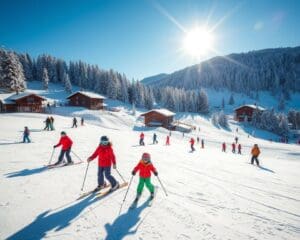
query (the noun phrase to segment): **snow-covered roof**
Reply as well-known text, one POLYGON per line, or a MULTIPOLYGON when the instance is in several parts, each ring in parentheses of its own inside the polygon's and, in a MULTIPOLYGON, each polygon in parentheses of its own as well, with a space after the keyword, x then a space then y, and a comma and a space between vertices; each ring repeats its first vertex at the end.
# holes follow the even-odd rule
POLYGON ((105 97, 96 93, 89 92, 85 91, 78 91, 74 93, 73 93, 66 98, 69 98, 78 93, 79 93, 88 97, 98 99, 106 99, 105 97))
POLYGON ((167 109, 163 109, 164 108, 160 109, 153 109, 149 111, 142 114, 141 115, 143 116, 151 112, 156 112, 161 114, 162 115, 167 116, 165 117, 170 117, 175 115, 176 114, 172 112, 167 109))
POLYGON ((24 92, 22 93, 17 94, 15 93, 10 93, 0 94, 0 101, 5 104, 13 104, 14 102, 15 101, 31 95, 35 95, 42 99, 46 100, 45 98, 35 93, 29 92, 24 92))
POLYGON ((247 105, 243 105, 239 107, 234 109, 235 110, 245 107, 249 107, 255 109, 259 109, 257 110, 263 111, 266 109, 262 107, 257 105, 251 104, 245 104, 247 105))

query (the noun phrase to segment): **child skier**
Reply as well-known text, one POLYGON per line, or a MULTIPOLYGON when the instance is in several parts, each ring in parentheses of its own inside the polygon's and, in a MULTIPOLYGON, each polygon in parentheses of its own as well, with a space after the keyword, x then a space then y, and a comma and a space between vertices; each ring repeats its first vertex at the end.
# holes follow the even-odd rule
POLYGON ((54 165, 57 165, 60 164, 63 160, 65 154, 68 162, 67 164, 73 164, 73 162, 70 155, 71 149, 73 142, 67 135, 66 132, 62 131, 61 133, 61 137, 59 143, 53 146, 53 148, 60 147, 58 146, 62 145, 62 147, 58 160, 54 165))
POLYGON ((239 142, 238 147, 238 154, 241 154, 241 144, 239 142))
POLYGON ((24 127, 23 138, 23 143, 25 143, 27 141, 29 144, 31 142, 29 138, 30 132, 27 126, 24 127))
POLYGON ((141 145, 145 145, 144 140, 144 135, 143 131, 140 135, 140 139, 139 144, 141 145))
POLYGON ((222 152, 226 152, 226 144, 227 143, 223 142, 222 147, 222 152))
POLYGON ((236 144, 234 143, 232 143, 232 153, 235 153, 236 144))
POLYGON ((100 144, 99 145, 95 151, 87 160, 89 162, 93 160, 98 156, 98 185, 94 191, 98 191, 106 187, 107 185, 104 180, 104 174, 106 179, 110 182, 111 188, 112 191, 117 190, 115 189, 119 188, 119 184, 116 180, 111 174, 111 167, 113 164, 113 168, 116 169, 116 162, 114 153, 112 147, 112 145, 107 136, 102 136, 100 140, 100 144))
POLYGON ((251 160, 251 164, 255 163, 253 162, 255 161, 258 167, 259 165, 258 157, 260 153, 260 150, 257 144, 254 144, 254 145, 251 151, 252 156, 251 160))
POLYGON ((191 151, 195 151, 194 145, 195 141, 194 138, 191 138, 190 141, 191 151))
POLYGON ((77 120, 75 116, 73 119, 73 123, 72 128, 76 127, 77 129, 77 120))
POLYGON ((170 145, 170 136, 167 135, 166 140, 166 145, 170 145))
POLYGON ((155 168, 151 162, 151 157, 149 153, 143 153, 141 161, 136 165, 132 172, 133 177, 139 170, 139 177, 140 175, 139 183, 137 189, 137 195, 134 201, 134 203, 135 205, 138 201, 142 193, 145 184, 148 189, 151 195, 150 194, 150 199, 151 201, 154 197, 154 191, 155 189, 152 183, 151 182, 151 171, 156 177, 158 174, 155 168))

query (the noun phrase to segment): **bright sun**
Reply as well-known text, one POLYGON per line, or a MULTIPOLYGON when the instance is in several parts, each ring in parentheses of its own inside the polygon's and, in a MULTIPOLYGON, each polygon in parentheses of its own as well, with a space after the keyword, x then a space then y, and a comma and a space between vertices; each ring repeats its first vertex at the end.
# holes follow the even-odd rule
POLYGON ((200 57, 201 55, 205 55, 208 51, 212 49, 213 45, 213 37, 211 33, 206 29, 197 27, 188 32, 187 33, 184 40, 184 48, 185 52, 195 57, 200 57))

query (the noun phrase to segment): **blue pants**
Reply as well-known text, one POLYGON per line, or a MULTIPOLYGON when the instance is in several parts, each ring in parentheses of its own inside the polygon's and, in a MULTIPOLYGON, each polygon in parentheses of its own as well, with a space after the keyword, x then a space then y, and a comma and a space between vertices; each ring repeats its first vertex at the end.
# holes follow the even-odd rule
POLYGON ((67 149, 69 150, 61 150, 58 160, 59 161, 55 164, 58 164, 62 162, 65 154, 67 159, 67 160, 69 163, 72 162, 71 155, 70 157, 71 148, 67 149))
POLYGON ((104 176, 105 174, 105 178, 110 182, 112 188, 113 187, 117 184, 117 182, 113 176, 111 174, 111 167, 98 167, 98 185, 101 186, 104 184, 104 176))
POLYGON ((29 144, 31 142, 28 135, 24 135, 23 138, 23 143, 25 143, 27 141, 29 144))

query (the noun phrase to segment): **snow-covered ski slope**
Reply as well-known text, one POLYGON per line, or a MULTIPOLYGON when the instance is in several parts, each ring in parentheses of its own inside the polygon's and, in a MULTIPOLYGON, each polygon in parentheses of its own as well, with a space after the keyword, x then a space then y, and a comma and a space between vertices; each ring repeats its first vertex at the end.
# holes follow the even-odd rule
MULTIPOLYGON (((201 128, 200 132, 191 133, 195 137, 205 138, 205 149, 196 144, 196 152, 190 153, 188 134, 183 138, 181 133, 172 133, 170 146, 164 146, 167 131, 163 129, 153 129, 144 131, 146 146, 138 146, 139 131, 144 129, 135 122, 135 118, 127 113, 125 108, 120 112, 111 114, 72 108, 69 113, 59 112, 60 115, 54 115, 56 131, 42 131, 44 121, 47 115, 24 113, 0 114, 0 239, 20 239, 24 240, 47 239, 115 239, 221 239, 300 239, 300 147, 294 144, 273 143, 252 137, 248 138, 248 130, 239 129, 237 135, 243 147, 241 155, 231 153, 229 144, 233 142, 236 126, 231 123, 231 130, 219 129, 211 125, 207 119, 190 116, 180 116, 187 121, 196 122, 201 128), (57 143, 62 129, 74 140, 73 151, 84 160, 91 155, 97 146, 101 135, 107 135, 112 141, 117 160, 118 169, 128 182, 131 177, 131 171, 140 158, 143 152, 149 152, 169 195, 167 198, 154 175, 151 181, 159 188, 152 207, 148 207, 146 201, 149 195, 146 188, 136 210, 128 210, 135 196, 139 176, 135 176, 120 215, 119 212, 126 190, 122 189, 101 199, 97 199, 92 196, 76 201, 79 195, 87 163, 67 167, 48 170, 43 166, 49 162, 53 145, 57 143), (262 152, 260 158, 263 168, 258 168, 249 164, 250 159, 249 150, 254 143, 258 143, 262 152), (87 125, 76 129, 70 129, 73 115, 87 114, 87 125), (31 129, 32 144, 19 143, 24 125, 31 129), (157 132, 159 144, 152 145, 152 133, 157 132), (227 153, 221 153, 221 144, 224 140, 228 145, 227 153)), ((85 186, 85 191, 92 189, 97 185, 97 164, 95 160, 90 165, 85 186)), ((53 161, 57 160, 59 150, 56 149, 53 161)), ((116 171, 112 170, 113 175, 121 181, 116 171)), ((77 157, 72 153, 73 160, 78 161, 77 157)))

